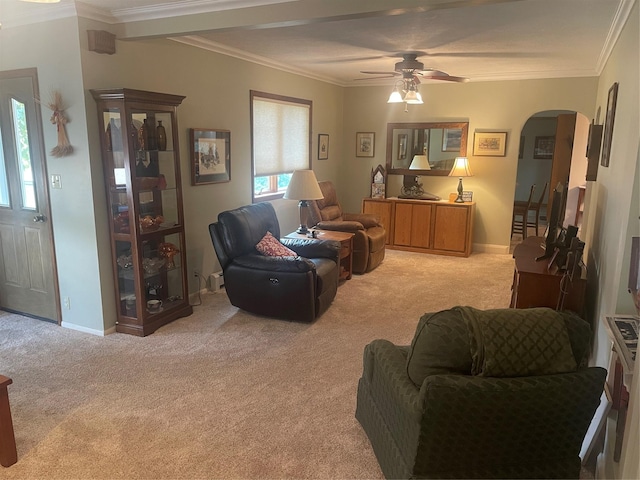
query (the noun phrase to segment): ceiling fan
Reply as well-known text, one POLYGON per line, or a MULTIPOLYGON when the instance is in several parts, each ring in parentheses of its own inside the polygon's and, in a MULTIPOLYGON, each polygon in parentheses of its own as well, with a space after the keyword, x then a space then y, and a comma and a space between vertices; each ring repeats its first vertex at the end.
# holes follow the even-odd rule
POLYGON ((434 80, 440 80, 456 82, 468 82, 469 78, 454 76, 450 75, 442 71, 430 68, 424 68, 424 64, 416 59, 418 54, 414 53, 402 53, 403 60, 395 64, 395 71, 391 72, 367 71, 361 71, 361 73, 373 75, 379 75, 376 77, 372 77, 357 79, 360 80, 386 78, 391 78, 401 76, 405 82, 412 80, 414 84, 420 84, 420 78, 434 80))

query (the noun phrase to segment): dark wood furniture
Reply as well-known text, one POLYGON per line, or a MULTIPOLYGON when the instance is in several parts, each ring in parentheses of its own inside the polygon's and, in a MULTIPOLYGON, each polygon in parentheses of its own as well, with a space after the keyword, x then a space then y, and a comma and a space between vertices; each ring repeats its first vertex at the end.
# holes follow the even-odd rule
POLYGON ((546 307, 563 310, 570 310, 583 317, 585 291, 586 287, 586 272, 584 268, 579 268, 572 278, 554 266, 549 266, 551 258, 536 260, 545 253, 543 237, 527 237, 524 241, 516 246, 513 253, 515 265, 510 308, 546 307))
MULTIPOLYGON (((520 201, 518 200, 514 201, 512 216, 512 220, 511 235, 520 234, 524 240, 527 238, 527 230, 529 225, 528 220, 529 210, 531 209, 532 201, 536 186, 534 183, 530 188, 530 193, 527 201, 520 201)), ((537 236, 537 229, 536 234, 537 236)))
POLYGON ((612 395, 612 409, 617 411, 617 416, 615 430, 615 438, 613 458, 616 462, 620 461, 630 398, 630 392, 633 380, 633 375, 637 350, 638 332, 640 325, 640 317, 633 315, 605 315, 603 321, 612 344, 612 351, 608 379, 612 395))
POLYGON ((285 238, 302 239, 332 240, 340 242, 341 245, 339 265, 340 271, 339 275, 341 280, 348 280, 352 278, 352 272, 353 258, 352 254, 353 250, 353 240, 354 234, 345 232, 325 230, 314 230, 316 237, 310 237, 305 234, 301 234, 294 232, 287 234, 285 238))
POLYGON ((539 235, 540 215, 541 206, 545 200, 545 195, 548 187, 548 183, 545 183, 542 192, 539 197, 537 202, 531 203, 528 210, 527 215, 526 222, 526 229, 530 228, 534 228, 535 236, 539 235), (533 212, 533 218, 529 215, 533 212))
POLYGON ((475 211, 475 202, 455 203, 443 201, 418 200, 402 199, 392 197, 387 199, 367 198, 363 199, 363 212, 377 214, 387 233, 388 248, 394 249, 443 255, 467 257, 471 254, 475 211))
POLYGON ((0 374, 0 465, 7 467, 11 466, 17 462, 17 451, 11 414, 7 387, 12 383, 12 379, 0 374))
POLYGON ((109 213, 113 271, 115 280, 117 311, 116 331, 141 336, 150 334, 163 325, 193 312, 188 300, 183 206, 182 199, 177 118, 177 108, 185 97, 128 89, 91 90, 97 105, 109 213), (147 309, 148 301, 162 301, 161 308, 147 309))

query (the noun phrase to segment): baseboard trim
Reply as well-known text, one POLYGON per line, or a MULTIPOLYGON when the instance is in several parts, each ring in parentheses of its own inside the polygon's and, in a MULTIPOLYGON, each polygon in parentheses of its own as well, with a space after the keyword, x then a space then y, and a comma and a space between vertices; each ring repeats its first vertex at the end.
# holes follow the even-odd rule
POLYGON ((473 252, 480 253, 503 254, 509 254, 510 247, 507 245, 478 244, 477 244, 473 243, 473 252))
POLYGON ((116 327, 114 326, 106 330, 99 330, 86 327, 68 322, 63 321, 60 325, 64 328, 67 328, 73 330, 98 336, 105 336, 116 332, 116 327))

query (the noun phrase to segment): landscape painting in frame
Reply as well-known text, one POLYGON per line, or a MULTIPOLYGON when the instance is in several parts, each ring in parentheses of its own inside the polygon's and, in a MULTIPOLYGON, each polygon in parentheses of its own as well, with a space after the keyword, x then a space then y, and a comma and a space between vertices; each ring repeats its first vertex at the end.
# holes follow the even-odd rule
POLYGON ((473 156, 505 156, 506 152, 506 142, 507 132, 475 132, 474 137, 473 156))
POLYGON ((230 131, 199 129, 190 129, 192 180, 192 185, 200 185, 204 184, 226 182, 230 181, 230 131))

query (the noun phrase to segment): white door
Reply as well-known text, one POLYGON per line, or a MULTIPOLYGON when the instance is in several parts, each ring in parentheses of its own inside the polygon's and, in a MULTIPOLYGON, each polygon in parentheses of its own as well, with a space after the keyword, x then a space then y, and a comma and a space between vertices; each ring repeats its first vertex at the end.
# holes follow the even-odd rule
POLYGON ((42 121, 40 109, 35 100, 39 96, 36 69, 26 69, 17 71, 0 72, 0 308, 54 321, 60 323, 60 311, 47 184, 43 138, 41 129, 42 121))

